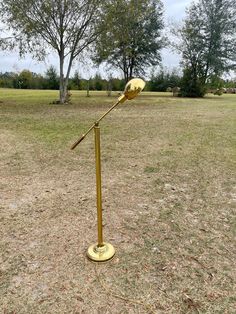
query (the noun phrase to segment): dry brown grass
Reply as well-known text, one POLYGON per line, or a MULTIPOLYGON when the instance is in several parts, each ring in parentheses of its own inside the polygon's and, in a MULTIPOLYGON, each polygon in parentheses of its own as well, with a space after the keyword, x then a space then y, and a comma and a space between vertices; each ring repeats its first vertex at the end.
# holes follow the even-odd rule
POLYGON ((128 102, 111 113, 101 125, 102 137, 103 193, 105 239, 113 244, 117 251, 115 258, 108 263, 96 265, 86 259, 85 252, 88 246, 96 241, 96 205, 93 141, 93 136, 89 136, 74 153, 69 150, 70 145, 85 129, 111 105, 116 98, 109 98, 102 94, 93 95, 89 99, 78 93, 73 93, 73 103, 68 106, 55 106, 47 104, 57 96, 52 92, 6 91, 1 96, 0 113, 1 130, 0 175, 1 200, 0 207, 0 314, 44 314, 80 313, 86 314, 207 313, 235 313, 235 227, 236 183, 235 179, 236 131, 235 96, 210 97, 201 100, 179 99, 157 94, 144 94, 132 102, 128 102))

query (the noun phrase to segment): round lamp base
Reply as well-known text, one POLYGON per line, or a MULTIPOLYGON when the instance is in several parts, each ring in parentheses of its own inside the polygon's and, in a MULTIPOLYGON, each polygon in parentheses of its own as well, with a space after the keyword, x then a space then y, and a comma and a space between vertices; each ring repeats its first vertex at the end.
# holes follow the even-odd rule
POLYGON ((113 257, 115 253, 115 249, 114 248, 111 244, 107 243, 103 243, 103 245, 102 246, 98 246, 97 244, 92 245, 88 248, 87 255, 90 260, 98 262, 104 262, 109 260, 113 257))

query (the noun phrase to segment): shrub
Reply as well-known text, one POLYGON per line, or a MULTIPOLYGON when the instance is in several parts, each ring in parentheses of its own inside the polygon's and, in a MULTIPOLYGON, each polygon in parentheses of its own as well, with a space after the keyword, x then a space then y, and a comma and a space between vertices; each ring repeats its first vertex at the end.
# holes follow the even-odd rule
POLYGON ((186 68, 184 71, 182 81, 181 79, 179 96, 182 97, 193 97, 191 98, 203 97, 206 93, 207 89, 205 85, 206 84, 201 83, 197 76, 191 68, 186 68))

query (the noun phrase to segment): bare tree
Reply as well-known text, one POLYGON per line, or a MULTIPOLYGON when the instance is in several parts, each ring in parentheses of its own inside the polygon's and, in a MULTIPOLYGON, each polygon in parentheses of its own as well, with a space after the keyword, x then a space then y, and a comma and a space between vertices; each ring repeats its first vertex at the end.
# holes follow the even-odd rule
POLYGON ((73 62, 98 36, 98 31, 96 26, 99 16, 100 0, 9 0, 5 0, 0 3, 0 10, 3 22, 7 25, 9 29, 17 39, 16 42, 19 48, 21 55, 28 51, 39 59, 43 59, 50 49, 56 51, 59 57, 60 77, 60 103, 65 103, 67 95, 68 81, 73 62))

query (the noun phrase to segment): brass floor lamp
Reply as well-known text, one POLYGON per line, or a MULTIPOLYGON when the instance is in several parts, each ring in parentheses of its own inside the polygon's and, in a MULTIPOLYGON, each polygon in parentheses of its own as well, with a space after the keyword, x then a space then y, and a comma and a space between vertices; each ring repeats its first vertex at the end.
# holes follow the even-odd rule
POLYGON ((102 213, 102 197, 101 174, 101 169, 100 146, 100 131, 99 122, 111 111, 118 105, 125 102, 126 100, 130 100, 134 98, 142 91, 145 86, 145 82, 141 79, 137 78, 134 78, 127 83, 125 87, 124 93, 119 97, 117 102, 90 127, 71 147, 72 151, 94 128, 95 140, 95 149, 96 171, 96 179, 97 201, 97 217, 98 239, 98 243, 91 245, 88 249, 87 254, 88 258, 94 261, 99 262, 103 262, 109 260, 114 256, 115 252, 114 247, 110 244, 103 241, 102 213))

